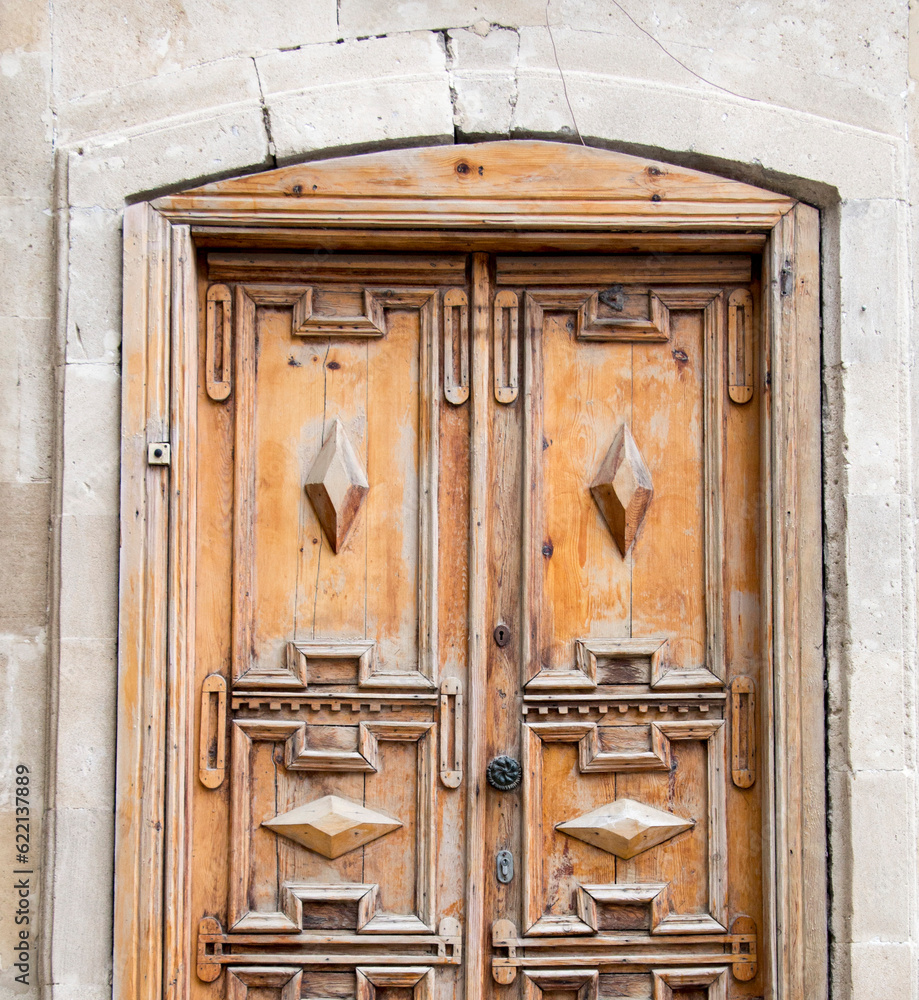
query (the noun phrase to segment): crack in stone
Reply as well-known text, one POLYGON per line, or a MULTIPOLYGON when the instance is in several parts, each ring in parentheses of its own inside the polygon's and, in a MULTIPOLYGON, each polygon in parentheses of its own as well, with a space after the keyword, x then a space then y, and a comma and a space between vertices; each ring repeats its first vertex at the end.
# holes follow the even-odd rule
POLYGON ((273 166, 277 167, 278 164, 276 152, 276 146, 273 138, 270 114, 265 97, 265 94, 260 75, 256 57, 251 57, 255 72, 259 90, 259 98, 263 122, 266 134, 269 157, 273 166))
POLYGON ((459 126, 458 93, 455 84, 454 69, 456 58, 451 37, 448 29, 442 29, 436 32, 444 51, 446 73, 452 110, 453 132, 453 143, 458 143, 462 141, 459 126))
POLYGON ((520 89, 519 86, 519 67, 521 52, 521 35, 519 30, 515 28, 507 30, 513 30, 516 36, 517 42, 513 68, 513 87, 512 92, 509 98, 509 103, 508 136, 513 136, 515 129, 516 112, 520 89))

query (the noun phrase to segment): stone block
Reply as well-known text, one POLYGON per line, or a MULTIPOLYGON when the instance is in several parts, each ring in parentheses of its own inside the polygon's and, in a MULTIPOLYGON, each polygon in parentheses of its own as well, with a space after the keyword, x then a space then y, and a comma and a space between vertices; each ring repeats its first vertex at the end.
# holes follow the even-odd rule
POLYGON ((53 285, 52 222, 47 203, 34 199, 0 197, 0 271, 4 275, 0 286, 0 316, 15 317, 50 317, 53 305, 53 285))
POLYGON ((53 327, 49 318, 0 318, 0 398, 4 401, 0 409, 0 481, 31 481, 50 480, 52 473, 52 439, 54 430, 53 417, 55 407, 53 327))
POLYGON ((251 105, 260 99, 258 78, 253 59, 240 57, 224 59, 145 78, 106 90, 96 91, 60 105, 57 117, 58 143, 75 144, 94 136, 135 130, 144 124, 200 113, 202 109, 209 109, 212 114, 220 110, 226 112, 238 105, 251 105))
POLYGON ((84 989, 107 984, 111 992, 114 825, 113 809, 59 809, 55 811, 54 908, 54 933, 50 943, 52 972, 57 986, 79 986, 84 989))
POLYGON ((906 765, 907 719, 905 701, 904 657, 900 650, 877 652, 863 649, 858 645, 849 650, 850 671, 848 676, 847 709, 849 715, 848 730, 848 758, 852 770, 902 770, 906 765))
POLYGON ((385 4, 375 3, 371 0, 339 0, 339 24, 343 37, 358 37, 424 29, 439 29, 471 26, 478 23, 511 27, 545 23, 546 7, 544 0, 449 0, 426 0, 422 3, 416 2, 385 4))
POLYGON ((312 91, 273 99, 270 103, 273 137, 280 162, 297 162, 313 150, 341 151, 350 148, 362 149, 377 144, 425 145, 452 141, 452 112, 446 80, 400 80, 359 84, 337 90, 312 91))
POLYGON ((311 150, 398 141, 415 142, 445 142, 453 139, 453 121, 444 51, 437 36, 426 32, 389 38, 376 38, 333 45, 309 46, 294 52, 276 53, 257 60, 279 160, 296 159, 311 150))
POLYGON ((900 498, 894 495, 878 496, 849 496, 846 500, 848 536, 850 540, 847 553, 847 612, 852 641, 869 651, 902 649, 903 637, 903 537, 900 498))
MULTIPOLYGON (((902 192, 899 143, 895 139, 837 123, 803 112, 791 111, 741 99, 711 88, 672 84, 655 79, 635 80, 580 68, 580 33, 556 28, 555 35, 572 109, 582 137, 695 153, 749 164, 755 168, 808 178, 838 187, 849 198, 899 197, 902 192)), ((514 127, 516 135, 555 135, 574 138, 575 131, 546 29, 522 28, 514 127)))
POLYGON ((185 0, 180 4, 149 4, 138 2, 119 4, 116 17, 108 0, 72 0, 55 8, 55 83, 59 104, 154 77, 162 77, 189 67, 242 55, 249 56, 280 48, 292 48, 339 37, 336 14, 336 0, 311 0, 308 6, 300 9, 277 3, 228 5, 220 0, 185 0))
POLYGON ((112 994, 111 984, 77 984, 55 983, 50 986, 48 994, 50 1000, 111 1000, 112 994))
POLYGON ((892 1000, 896 998, 916 997, 914 946, 908 943, 865 942, 851 945, 851 997, 855 1000, 892 1000))
POLYGON ((451 76, 454 92, 454 123, 459 132, 466 137, 509 135, 511 130, 511 119, 516 96, 515 74, 519 37, 516 31, 494 27, 483 35, 473 30, 453 30, 448 35, 448 52, 452 66, 451 76))
POLYGON ((33 635, 45 627, 48 619, 48 563, 50 548, 51 483, 5 483, 0 484, 0 559, 7 585, 0 589, 0 631, 33 635))
POLYGON ((0 58, 0 77, 3 81, 3 99, 0 103, 0 132, 5 139, 0 156, 0 197, 28 197, 40 199, 45 207, 50 204, 52 173, 52 118, 49 106, 50 90, 50 59, 45 52, 4 51, 0 58))
POLYGON ((639 76, 665 77, 670 64, 716 91, 779 108, 797 109, 820 117, 894 135, 898 133, 904 79, 905 49, 903 12, 891 7, 881 9, 853 0, 837 4, 831 17, 812 17, 812 9, 801 5, 747 7, 720 0, 692 10, 677 0, 652 7, 628 6, 628 13, 616 4, 598 4, 593 0, 551 0, 550 23, 602 36, 608 53, 615 46, 616 69, 608 56, 605 71, 622 77, 634 75, 626 49, 653 47, 639 76), (623 57, 627 68, 618 69, 623 57))
POLYGON ((69 199, 72 207, 121 209, 126 198, 167 189, 191 187, 197 182, 267 167, 270 161, 262 108, 256 101, 230 110, 202 111, 178 120, 150 123, 128 133, 84 143, 74 148, 69 157, 68 169, 69 199))
POLYGON ((901 486, 900 463, 902 409, 906 404, 902 369, 894 363, 857 363, 843 366, 842 383, 845 402, 843 428, 844 453, 848 474, 848 491, 860 495, 889 495, 899 492, 901 486))
MULTIPOLYGON (((30 769, 32 793, 38 801, 33 803, 36 822, 40 822, 48 742, 46 736, 46 718, 48 687, 48 644, 46 631, 42 630, 30 637, 0 635, 0 690, 15 693, 15 702, 7 701, 3 728, 0 732, 0 751, 9 768, 21 762, 30 769)), ((15 817, 14 783, 9 783, 0 792, 0 814, 15 817)), ((33 838, 33 852, 37 864, 41 841, 37 836, 33 838)), ((9 864, 9 853, 2 864, 9 864)))
POLYGON ((67 366, 64 411, 63 514, 119 514, 120 435, 120 395, 121 381, 117 368, 106 364, 72 364, 67 366))
MULTIPOLYGON (((909 359, 911 364, 919 363, 919 310, 909 310, 911 325, 908 338, 909 359)), ((909 207, 909 226, 912 233, 919 232, 919 197, 915 204, 909 207)), ((919 268, 911 267, 909 272, 911 276, 912 301, 919 301, 919 268)), ((917 157, 917 165, 913 176, 919 176, 919 157, 917 157)))
POLYGON ((116 638, 117 628, 119 525, 116 515, 84 515, 63 515, 61 529, 62 578, 60 604, 61 638, 116 638))
POLYGON ((61 709, 57 721, 58 738, 56 804, 58 809, 110 809, 114 800, 117 667, 115 642, 111 640, 64 639, 60 647, 59 702, 61 709))
MULTIPOLYGON (((0 921, 0 952, 4 957, 0 974, 0 997, 26 997, 30 993, 15 982, 16 969, 12 966, 14 945, 18 943, 19 927, 13 921, 13 884, 23 875, 13 875, 15 869, 31 869, 34 874, 30 902, 33 914, 38 914, 41 903, 38 874, 44 870, 42 855, 48 742, 46 734, 48 655, 46 634, 41 633, 31 638, 0 636, 0 690, 4 691, 3 724, 0 728, 0 753, 8 778, 0 792, 0 837, 10 846, 0 861, 0 878, 5 886, 4 899, 10 907, 8 917, 0 921), (17 826, 17 768, 20 764, 28 767, 30 813, 29 820, 29 840, 26 863, 15 853, 17 826)), ((32 969, 37 973, 32 976, 33 996, 40 965, 36 958, 42 942, 40 936, 34 940, 32 969)))
POLYGON ((909 294, 907 252, 908 217, 906 207, 896 201, 880 200, 849 200, 840 205, 840 273, 841 355, 843 362, 897 362, 900 355, 900 344, 905 334, 904 324, 909 294))
POLYGON ((91 209, 71 209, 69 221, 69 276, 67 312, 67 341, 66 352, 68 362, 104 362, 115 365, 120 359, 122 292, 122 212, 98 207, 91 209))
MULTIPOLYGON (((570 91, 571 77, 580 78, 587 76, 663 84, 669 83, 701 92, 710 89, 689 70, 663 54, 659 46, 619 8, 611 6, 601 11, 594 5, 595 20, 601 20, 603 27, 598 29, 582 9, 574 22, 562 16, 561 7, 553 3, 550 9, 551 35, 543 18, 533 26, 523 26, 520 30, 520 69, 525 72, 544 73, 554 93, 556 87, 561 87, 562 72, 570 91), (611 59, 611 46, 616 46, 615 63, 611 59)), ((652 105, 660 99, 653 89, 645 93, 644 103, 652 105)))
POLYGON ((0 45, 3 53, 21 53, 48 52, 50 48, 50 33, 51 9, 47 4, 9 3, 0 5, 0 45))
POLYGON ((916 789, 915 783, 907 774, 890 772, 859 772, 851 777, 851 888, 852 910, 851 927, 852 939, 859 942, 876 941, 894 942, 908 940, 910 931, 910 914, 915 893, 915 839, 912 818, 916 789))

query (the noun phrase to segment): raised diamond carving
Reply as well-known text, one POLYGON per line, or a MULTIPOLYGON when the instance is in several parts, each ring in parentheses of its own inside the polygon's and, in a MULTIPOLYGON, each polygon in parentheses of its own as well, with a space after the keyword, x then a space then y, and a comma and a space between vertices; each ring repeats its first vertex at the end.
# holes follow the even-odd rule
POLYGON ((627 798, 622 798, 598 808, 578 818, 558 824, 555 829, 624 859, 629 859, 693 827, 695 822, 627 798))
POLYGON ((399 828, 403 825, 397 818, 380 810, 367 808, 359 803, 334 795, 328 795, 264 822, 262 825, 330 859, 336 858, 399 828))
POLYGON ((340 420, 336 419, 307 475, 305 489, 333 551, 337 554, 347 538, 369 487, 367 477, 340 420))
POLYGON ((650 473, 627 425, 623 425, 617 434, 590 489, 623 557, 627 554, 635 539, 653 497, 653 488, 650 473))

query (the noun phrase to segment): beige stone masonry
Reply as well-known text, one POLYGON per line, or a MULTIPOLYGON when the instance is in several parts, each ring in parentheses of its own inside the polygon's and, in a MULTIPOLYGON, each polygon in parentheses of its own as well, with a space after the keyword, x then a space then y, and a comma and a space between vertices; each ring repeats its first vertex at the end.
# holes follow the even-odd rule
MULTIPOLYGON (((919 96, 919 15, 904 2, 784 0, 766 4, 560 0, 543 0, 312 0, 299 6, 272 0, 246 5, 213 0, 144 5, 131 0, 70 0, 64 3, 8 3, 0 7, 0 469, 0 678, 5 694, 0 760, 35 763, 37 814, 46 812, 50 853, 40 858, 49 927, 31 985, 22 988, 11 978, 9 928, 0 920, 0 995, 52 1000, 106 1000, 110 996, 117 585, 122 213, 126 199, 340 151, 452 142, 457 137, 544 137, 635 150, 817 200, 822 211, 825 492, 833 1000, 919 999, 919 920, 916 597, 919 316, 919 96)), ((10 798, 0 790, 0 835, 9 829, 10 798)))

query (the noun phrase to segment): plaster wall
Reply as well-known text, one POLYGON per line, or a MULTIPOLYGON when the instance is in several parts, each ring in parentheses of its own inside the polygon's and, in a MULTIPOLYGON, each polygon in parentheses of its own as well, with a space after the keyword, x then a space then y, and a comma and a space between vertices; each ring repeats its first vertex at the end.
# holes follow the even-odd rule
POLYGON ((20 761, 32 769, 33 960, 29 985, 15 981, 13 905, 0 889, 0 995, 101 1000, 110 994, 118 536, 121 229, 124 201, 214 178, 342 152, 502 137, 545 137, 640 152, 785 191, 822 208, 827 653, 832 979, 835 998, 919 997, 917 890, 915 449, 919 432, 916 389, 919 195, 919 13, 900 0, 620 0, 519 0, 317 0, 247 4, 225 0, 66 0, 54 3, 7 0, 0 6, 0 470, 0 669, 5 723, 0 734, 0 887, 12 885, 13 770, 20 761))

